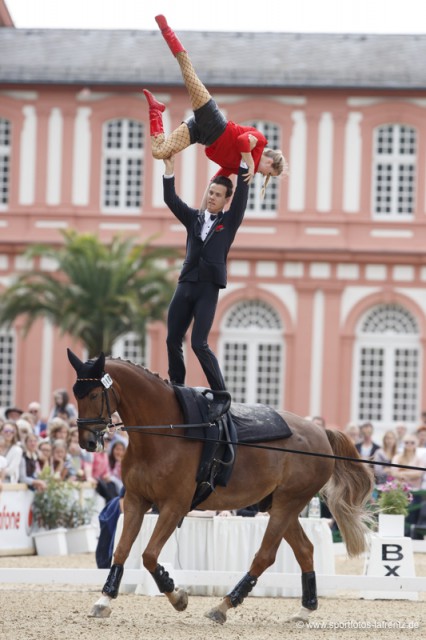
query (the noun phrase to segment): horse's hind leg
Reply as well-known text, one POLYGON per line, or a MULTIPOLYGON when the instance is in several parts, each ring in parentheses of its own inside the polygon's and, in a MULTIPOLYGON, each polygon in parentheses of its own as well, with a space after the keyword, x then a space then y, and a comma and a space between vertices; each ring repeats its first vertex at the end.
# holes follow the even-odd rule
POLYGON ((223 624, 226 620, 227 611, 231 608, 235 608, 241 604, 255 586, 260 575, 270 566, 274 563, 277 551, 281 542, 284 529, 286 525, 283 521, 283 517, 276 512, 274 516, 271 514, 261 545, 252 562, 248 572, 240 581, 223 599, 219 605, 206 613, 205 616, 217 623, 223 624))
POLYGON ((302 605, 300 611, 289 619, 291 620, 307 622, 311 612, 317 609, 318 605, 316 585, 316 580, 313 562, 313 546, 303 529, 297 517, 288 527, 283 536, 292 549, 302 572, 302 605))
POLYGON ((99 618, 109 617, 111 614, 111 601, 118 596, 120 585, 124 570, 124 564, 130 553, 132 545, 139 533, 145 513, 151 505, 147 502, 138 497, 134 500, 127 492, 124 499, 124 515, 123 530, 118 544, 114 553, 113 562, 106 582, 102 590, 102 595, 93 607, 89 616, 99 618))

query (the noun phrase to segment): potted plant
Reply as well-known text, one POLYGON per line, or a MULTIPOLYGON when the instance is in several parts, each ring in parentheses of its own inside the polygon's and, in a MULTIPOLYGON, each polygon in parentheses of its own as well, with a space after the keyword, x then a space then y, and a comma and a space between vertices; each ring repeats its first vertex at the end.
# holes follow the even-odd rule
POLYGON ((92 523, 92 519, 94 512, 94 500, 88 500, 82 501, 79 497, 73 501, 67 510, 65 522, 67 529, 66 538, 67 536, 68 553, 87 553, 96 551, 97 538, 96 535, 97 531, 92 523))
POLYGON ((37 555, 67 555, 66 528, 67 512, 73 499, 73 487, 71 483, 56 478, 47 465, 42 471, 39 477, 45 481, 46 489, 35 492, 32 507, 32 514, 33 518, 32 535, 35 541, 37 555))
POLYGON ((379 514, 379 535, 386 537, 392 536, 395 537, 400 537, 404 536, 404 528, 405 518, 408 514, 408 508, 413 498, 410 488, 407 484, 395 480, 391 480, 381 486, 378 500, 379 514))

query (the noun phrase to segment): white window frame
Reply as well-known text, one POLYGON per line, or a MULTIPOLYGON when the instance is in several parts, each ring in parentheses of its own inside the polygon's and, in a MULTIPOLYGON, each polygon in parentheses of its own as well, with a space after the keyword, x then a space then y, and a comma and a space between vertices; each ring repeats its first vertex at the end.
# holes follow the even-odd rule
POLYGON ((11 377, 9 391, 7 395, 3 388, 6 377, 3 365, 3 360, 1 361, 0 372, 0 406, 12 406, 15 402, 16 377, 17 345, 15 331, 12 329, 7 329, 0 327, 0 337, 10 339, 12 351, 11 360, 11 377))
POLYGON ((247 344, 247 368, 245 372, 247 383, 245 403, 256 403, 260 401, 256 394, 259 351, 260 344, 276 345, 281 348, 282 360, 282 365, 280 368, 279 379, 277 383, 278 393, 278 404, 275 408, 280 410, 283 406, 283 388, 284 366, 285 361, 284 346, 281 336, 277 336, 269 330, 251 329, 227 329, 226 333, 223 337, 219 351, 222 363, 224 362, 225 350, 225 344, 230 343, 247 344))
POLYGON ((136 120, 129 118, 118 118, 111 119, 103 123, 102 132, 101 185, 100 201, 102 214, 121 215, 136 215, 140 214, 143 203, 144 154, 145 147, 144 144, 145 134, 143 124, 136 120), (120 177, 119 198, 120 204, 116 206, 109 206, 104 203, 106 190, 107 170, 107 159, 116 159, 120 160, 120 177), (128 177, 127 164, 127 160, 140 160, 141 174, 139 187, 140 191, 140 202, 138 206, 126 206, 126 182, 128 177), (120 148, 107 148, 107 139, 108 125, 114 122, 122 122, 122 138, 120 148), (129 122, 133 122, 142 127, 142 144, 141 148, 128 148, 129 134, 129 122))
MULTIPOLYGON (((140 341, 140 336, 134 332, 130 332, 119 337, 114 343, 112 350, 112 357, 116 358, 120 358, 126 360, 131 360, 134 362, 134 359, 127 356, 125 352, 125 344, 126 340, 134 341, 135 340, 140 341)), ((146 333, 145 338, 145 343, 142 347, 142 360, 134 363, 137 364, 140 364, 145 367, 149 367, 150 357, 150 342, 148 337, 148 333, 146 333)))
POLYGON ((371 202, 372 218, 377 221, 391 222, 398 221, 406 222, 413 220, 415 213, 415 207, 417 180, 417 161, 418 133, 415 127, 404 123, 383 123, 375 128, 373 134, 373 172, 371 202), (398 213, 398 197, 399 171, 399 165, 414 166, 413 177, 413 201, 411 213, 398 213), (378 164, 387 164, 391 166, 391 201, 390 206, 391 212, 376 212, 376 200, 378 181, 378 164), (401 127, 414 130, 416 137, 415 143, 416 149, 414 154, 400 154, 398 149, 401 127), (384 127, 393 127, 394 131, 392 152, 388 154, 378 153, 378 137, 380 129, 384 127))
MULTIPOLYGON (((370 418, 374 425, 382 429, 389 429, 403 422, 410 428, 416 427, 420 409, 421 369, 422 358, 419 335, 409 333, 399 334, 389 331, 382 333, 363 333, 359 329, 354 350, 354 356, 352 400, 352 414, 354 421, 371 421, 365 417, 360 417, 359 413, 361 362, 361 353, 363 348, 370 348, 383 349, 383 360, 382 377, 383 383, 382 414, 381 419, 370 418), (395 357, 398 349, 412 349, 418 351, 418 374, 417 379, 415 416, 412 421, 401 418, 394 420, 393 415, 393 397, 395 378, 395 357)), ((363 319, 368 316, 368 312, 363 319)))
POLYGON ((6 118, 2 118, 0 115, 0 123, 5 123, 5 126, 9 128, 10 144, 8 145, 2 144, 0 139, 0 157, 5 159, 5 162, 8 168, 7 193, 7 201, 3 203, 1 199, 2 195, 0 191, 0 211, 4 211, 8 209, 10 196, 11 164, 11 145, 12 127, 12 123, 6 118))
MULTIPOLYGON (((222 323, 220 340, 218 347, 219 359, 226 381, 225 360, 225 350, 227 344, 245 344, 247 348, 247 365, 244 373, 246 377, 246 384, 245 403, 256 403, 261 401, 257 396, 259 349, 261 345, 275 345, 281 349, 281 361, 277 383, 278 397, 276 409, 281 409, 284 405, 283 388, 283 384, 285 373, 286 354, 282 323, 280 318, 281 327, 271 328, 262 328, 258 326, 240 327, 230 327, 226 326, 229 315, 235 311, 243 303, 239 303, 231 309, 228 312, 222 323)), ((277 313, 275 309, 269 305, 259 301, 258 302, 263 305, 272 309, 270 310, 277 313)))

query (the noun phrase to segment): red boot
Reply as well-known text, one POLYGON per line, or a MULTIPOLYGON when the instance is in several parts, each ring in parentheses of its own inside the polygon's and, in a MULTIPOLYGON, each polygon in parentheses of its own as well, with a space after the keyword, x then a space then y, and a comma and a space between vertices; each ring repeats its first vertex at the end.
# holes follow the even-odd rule
POLYGON ((150 111, 152 109, 157 110, 161 112, 164 112, 165 108, 166 108, 164 104, 156 100, 156 99, 151 92, 143 88, 143 92, 147 100, 149 107, 150 111))
POLYGON ((175 56, 180 52, 184 52, 186 51, 174 32, 168 25, 166 19, 163 15, 159 15, 155 17, 155 19, 158 25, 161 30, 163 36, 170 49, 175 56))
POLYGON ((156 100, 152 93, 145 89, 142 90, 148 102, 149 107, 150 129, 150 136, 157 136, 164 133, 163 125, 162 114, 166 108, 164 104, 156 100))

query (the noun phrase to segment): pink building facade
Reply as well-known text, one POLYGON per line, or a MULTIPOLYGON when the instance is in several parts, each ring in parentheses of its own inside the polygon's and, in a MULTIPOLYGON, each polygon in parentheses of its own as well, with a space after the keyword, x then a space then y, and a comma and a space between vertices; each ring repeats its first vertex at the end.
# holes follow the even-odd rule
MULTIPOLYGON (((260 197, 260 176, 251 188, 248 209, 228 259, 229 283, 221 296, 209 342, 219 358, 229 389, 237 402, 262 402, 303 415, 323 415, 328 424, 344 427, 349 421, 372 421, 379 431, 402 423, 415 427, 426 404, 425 348, 426 330, 426 90, 408 87, 309 86, 302 86, 215 86, 212 92, 229 119, 244 123, 252 122, 265 132, 271 146, 282 148, 289 162, 289 176, 270 185, 263 202, 260 197)), ((31 82, 18 78, 13 81, 3 77, 0 87, 0 293, 12 282, 14 275, 37 266, 54 271, 55 264, 33 264, 22 255, 33 242, 60 244, 62 228, 94 233, 107 243, 116 233, 128 234, 142 242, 155 234, 157 244, 184 249, 186 233, 161 200, 163 163, 151 159, 148 114, 140 86, 78 82, 31 82)), ((39 321, 25 338, 20 320, 11 330, 0 326, 0 404, 24 407, 32 400, 40 400, 47 413, 55 387, 71 388, 74 376, 64 351, 68 345, 84 356, 81 345, 57 332, 47 321, 39 321)), ((188 204, 196 207, 215 168, 206 158, 202 148, 193 146, 178 156, 176 164, 177 191, 188 204)), ((164 323, 151 326, 144 346, 136 336, 128 335, 115 346, 114 354, 138 360, 167 378, 166 335, 164 323)), ((170 132, 188 113, 188 98, 181 84, 152 82, 144 84, 166 103, 165 128, 170 132)), ((188 346, 186 353, 189 385, 206 384, 198 363, 188 346)), ((14 31, 12 26, 3 27, 0 34, 14 31)))

